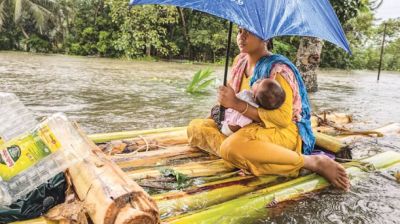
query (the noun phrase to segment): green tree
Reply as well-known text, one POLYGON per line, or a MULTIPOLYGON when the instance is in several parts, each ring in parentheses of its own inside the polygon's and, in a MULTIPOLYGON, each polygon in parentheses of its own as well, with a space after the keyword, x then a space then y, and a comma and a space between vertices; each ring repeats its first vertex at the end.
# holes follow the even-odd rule
POLYGON ((110 15, 111 7, 102 0, 82 0, 77 2, 76 3, 76 11, 72 20, 72 24, 68 26, 66 45, 65 47, 67 53, 81 55, 95 55, 111 57, 116 57, 122 53, 115 48, 113 42, 116 38, 115 34, 118 30, 118 26, 112 20, 110 15))
POLYGON ((192 11, 192 17, 189 23, 189 28, 190 32, 189 34, 193 51, 197 53, 194 55, 193 59, 200 61, 209 61, 216 62, 219 55, 220 56, 224 56, 226 51, 227 43, 227 38, 228 24, 225 20, 196 11, 192 11))
POLYGON ((0 0, 0 30, 2 29, 7 21, 12 19, 15 25, 20 28, 23 34, 28 40, 29 34, 25 31, 24 22, 26 22, 26 19, 32 18, 34 20, 35 26, 41 33, 47 28, 52 19, 53 15, 53 11, 56 7, 55 6, 55 2, 50 0, 0 0))
MULTIPOLYGON (((137 6, 129 8, 128 1, 120 0, 0 0, 0 50, 28 50, 38 52, 56 52, 81 55, 96 55, 106 57, 123 57, 132 58, 149 56, 158 58, 179 59, 185 59, 210 62, 219 62, 224 59, 227 45, 226 40, 228 24, 225 20, 198 11, 176 7, 154 6, 137 6)), ((312 83, 316 83, 316 69, 319 65, 325 68, 356 69, 376 69, 379 62, 379 55, 383 29, 383 25, 374 26, 374 10, 381 4, 383 0, 330 0, 342 24, 352 49, 353 55, 351 56, 332 44, 323 42, 309 38, 289 37, 275 38, 274 43, 275 47, 274 52, 286 55, 291 59, 298 62, 299 67, 312 83)), ((387 25, 387 40, 383 68, 391 70, 399 70, 399 29, 400 25, 398 20, 388 20, 387 25)), ((238 53, 231 50, 232 58, 238 53)))
POLYGON ((139 57, 144 55, 149 56, 164 56, 175 55, 180 51, 173 40, 174 36, 170 36, 169 32, 178 22, 178 14, 175 7, 171 7, 152 5, 137 6, 130 8, 128 6, 128 2, 124 0, 116 0, 118 1, 107 2, 111 9, 110 15, 113 21, 118 27, 116 38, 113 42, 116 49, 123 52, 124 56, 130 58, 139 57))
MULTIPOLYGON (((399 52, 400 46, 400 18, 398 19, 390 19, 381 24, 377 27, 376 32, 377 34, 375 39, 379 39, 379 44, 381 40, 384 31, 384 27, 386 23, 386 36, 385 51, 383 59, 383 69, 387 70, 396 71, 400 71, 400 50, 399 52)), ((380 44, 376 48, 376 52, 380 52, 380 44)), ((379 60, 378 56, 375 60, 379 60)))
MULTIPOLYGON (((316 72, 320 64, 322 57, 323 63, 328 63, 327 67, 335 63, 335 67, 344 68, 348 68, 351 64, 351 60, 347 54, 342 50, 328 43, 323 47, 324 44, 322 40, 307 37, 301 39, 298 51, 296 64, 302 73, 308 91, 313 92, 318 91, 317 76, 316 72)), ((350 21, 354 18, 357 18, 360 13, 364 12, 368 12, 374 7, 378 6, 381 1, 367 0, 330 0, 331 3, 337 15, 339 20, 344 28, 345 33, 347 34, 353 30, 353 25, 350 21)))

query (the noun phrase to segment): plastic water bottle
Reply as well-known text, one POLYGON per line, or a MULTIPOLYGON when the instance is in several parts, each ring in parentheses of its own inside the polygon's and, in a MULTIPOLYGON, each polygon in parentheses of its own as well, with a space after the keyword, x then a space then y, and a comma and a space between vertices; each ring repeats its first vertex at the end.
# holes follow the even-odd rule
POLYGON ((8 141, 15 137, 20 135, 37 125, 37 122, 32 112, 26 108, 22 102, 18 98, 15 94, 9 93, 4 93, 0 92, 0 143, 8 141))
MULTIPOLYGON (((89 153, 90 146, 87 142, 84 135, 77 130, 64 114, 60 113, 55 114, 38 124, 32 120, 25 108, 21 108, 19 103, 13 102, 17 107, 8 107, 7 115, 9 119, 5 118, 1 112, 0 116, 3 121, 15 121, 15 125, 22 125, 18 128, 8 123, 9 130, 2 128, 0 133, 4 142, 0 144, 0 206, 6 206, 33 190, 40 185, 64 170, 87 157, 89 153), (24 120, 32 126, 22 124, 24 120), (27 114, 21 114, 22 110, 27 114), (17 119, 20 115, 23 119, 17 119)), ((0 104, 0 112, 5 108, 0 104)), ((16 97, 11 97, 15 101, 16 97)))

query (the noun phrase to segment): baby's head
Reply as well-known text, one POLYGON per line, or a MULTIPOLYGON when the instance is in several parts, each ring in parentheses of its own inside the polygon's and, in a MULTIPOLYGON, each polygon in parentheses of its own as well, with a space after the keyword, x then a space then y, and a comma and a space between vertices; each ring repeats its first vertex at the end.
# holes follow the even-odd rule
POLYGON ((261 79, 257 81, 257 82, 253 84, 252 88, 257 105, 258 103, 262 108, 266 109, 271 110, 277 109, 284 103, 286 95, 284 91, 278 82, 274 80, 265 78, 266 79, 261 79))

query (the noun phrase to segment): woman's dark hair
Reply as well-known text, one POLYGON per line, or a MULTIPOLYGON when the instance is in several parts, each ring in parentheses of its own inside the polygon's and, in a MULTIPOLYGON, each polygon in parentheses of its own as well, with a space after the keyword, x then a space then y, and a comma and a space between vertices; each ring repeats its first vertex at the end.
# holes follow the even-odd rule
POLYGON ((272 38, 268 40, 267 41, 267 50, 269 51, 273 50, 274 47, 273 43, 273 39, 272 38))

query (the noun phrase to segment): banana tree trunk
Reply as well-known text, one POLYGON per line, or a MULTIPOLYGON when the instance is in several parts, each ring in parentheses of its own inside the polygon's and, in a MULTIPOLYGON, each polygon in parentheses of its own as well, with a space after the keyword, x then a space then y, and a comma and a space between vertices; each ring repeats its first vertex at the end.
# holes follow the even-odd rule
MULTIPOLYGON (((297 178, 290 181, 264 188, 246 195, 206 208, 194 212, 190 212, 186 214, 175 216, 162 221, 169 223, 180 224, 192 223, 190 224, 203 223, 256 223, 261 215, 269 214, 269 206, 273 206, 278 203, 295 199, 304 196, 305 194, 326 188, 330 185, 325 179, 315 174, 311 174, 306 176, 297 178)), ((390 151, 381 153, 369 158, 360 161, 365 162, 373 165, 378 170, 384 170, 399 165, 400 161, 400 156, 399 152, 390 151)), ((358 167, 349 165, 346 171, 353 183, 366 175, 365 170, 358 167)))
POLYGON ((297 54, 296 66, 298 67, 301 73, 308 92, 318 92, 317 73, 317 69, 319 68, 320 60, 321 53, 323 45, 323 41, 319 39, 310 37, 305 37, 301 39, 297 54))

